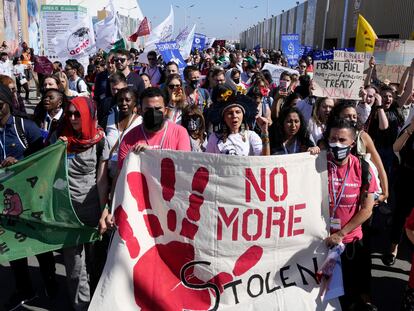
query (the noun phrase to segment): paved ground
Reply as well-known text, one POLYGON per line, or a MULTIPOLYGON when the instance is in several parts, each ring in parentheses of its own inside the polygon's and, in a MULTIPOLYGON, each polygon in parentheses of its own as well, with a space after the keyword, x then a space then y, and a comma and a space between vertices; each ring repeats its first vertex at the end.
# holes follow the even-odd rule
MULTIPOLYGON (((378 212, 376 217, 379 229, 374 231, 372 239, 372 260, 373 264, 372 271, 372 293, 373 303, 377 306, 380 311, 392 311, 399 310, 401 300, 408 278, 409 271, 411 266, 410 253, 412 249, 407 239, 404 240, 401 246, 396 264, 391 267, 384 266, 380 259, 380 254, 386 250, 388 243, 388 235, 390 220, 390 216, 382 214, 378 212)), ((65 270, 63 265, 62 258, 59 253, 55 253, 57 280, 59 284, 59 289, 58 296, 55 300, 51 301, 45 296, 37 261, 34 257, 29 259, 31 277, 34 288, 38 289, 39 297, 28 306, 21 307, 19 310, 27 310, 46 311, 44 310, 62 311, 71 310, 68 299, 65 294, 66 290, 65 279, 65 270)), ((0 265, 0 310, 14 290, 14 281, 9 268, 7 265, 0 265)), ((32 102, 38 102, 33 98, 35 93, 32 93, 32 102)), ((27 107, 33 109, 34 105, 27 107)))

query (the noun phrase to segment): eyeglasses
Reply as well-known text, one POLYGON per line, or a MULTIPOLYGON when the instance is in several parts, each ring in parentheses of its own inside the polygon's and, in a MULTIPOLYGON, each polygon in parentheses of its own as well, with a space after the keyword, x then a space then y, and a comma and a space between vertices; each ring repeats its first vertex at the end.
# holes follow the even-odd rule
POLYGON ((66 114, 70 119, 73 115, 75 118, 80 118, 81 116, 79 111, 67 111, 66 114))
POLYGON ((120 57, 116 57, 114 58, 113 59, 114 62, 119 62, 123 63, 128 59, 120 57))
POLYGON ((179 88, 182 86, 179 84, 169 84, 168 87, 170 90, 177 89, 175 88, 179 88))

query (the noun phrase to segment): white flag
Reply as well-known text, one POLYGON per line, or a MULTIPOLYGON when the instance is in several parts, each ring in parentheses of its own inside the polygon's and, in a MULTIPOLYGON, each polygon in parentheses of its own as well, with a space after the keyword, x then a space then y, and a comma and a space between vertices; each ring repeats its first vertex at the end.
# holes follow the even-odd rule
POLYGON ((148 63, 147 57, 147 53, 152 50, 156 50, 156 43, 160 42, 164 42, 173 40, 174 22, 174 14, 172 6, 170 8, 170 12, 168 16, 164 21, 154 28, 152 29, 150 34, 147 39, 145 45, 145 49, 144 53, 140 54, 138 61, 142 63, 148 63))
POLYGON ((54 38, 52 41, 55 45, 56 54, 60 60, 75 59, 82 63, 80 59, 88 58, 91 54, 95 53, 96 49, 95 36, 92 24, 92 20, 89 16, 85 16, 85 18, 81 20, 77 23, 71 26, 71 28, 66 32, 54 38))
POLYGON ((119 38, 119 32, 118 21, 115 9, 112 1, 110 1, 109 6, 109 12, 108 16, 104 19, 96 23, 94 27, 96 35, 96 49, 102 49, 106 52, 110 51, 114 42, 116 42, 119 38))
POLYGON ((185 61, 190 55, 194 36, 196 25, 193 26, 190 32, 188 29, 188 26, 177 36, 175 40, 179 46, 179 49, 182 56, 185 61))
POLYGON ((209 38, 211 37, 209 37, 206 44, 206 48, 211 48, 213 44, 216 39, 215 37, 209 38))

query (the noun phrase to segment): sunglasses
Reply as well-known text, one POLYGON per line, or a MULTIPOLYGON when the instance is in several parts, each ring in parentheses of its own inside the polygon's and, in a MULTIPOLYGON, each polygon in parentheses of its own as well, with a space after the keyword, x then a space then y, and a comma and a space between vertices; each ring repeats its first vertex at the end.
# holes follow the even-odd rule
POLYGON ((113 58, 114 63, 115 62, 119 62, 123 63, 128 59, 124 58, 118 58, 117 57, 113 58))
POLYGON ((79 111, 67 111, 66 114, 70 119, 73 115, 75 118, 80 118, 81 116, 79 111))
POLYGON ((179 84, 169 84, 168 87, 170 90, 173 90, 177 88, 179 88, 182 86, 179 84))
POLYGON ((148 61, 153 61, 157 59, 155 58, 151 57, 146 59, 148 59, 148 61))

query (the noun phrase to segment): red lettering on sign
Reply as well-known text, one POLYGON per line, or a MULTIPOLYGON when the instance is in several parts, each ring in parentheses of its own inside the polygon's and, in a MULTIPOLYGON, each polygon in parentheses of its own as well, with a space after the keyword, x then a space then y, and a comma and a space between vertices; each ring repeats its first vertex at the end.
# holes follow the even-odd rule
MULTIPOLYGON (((286 170, 282 167, 283 168, 275 168, 270 172, 269 177, 269 194, 271 199, 275 202, 277 202, 285 200, 288 194, 288 189, 287 174, 286 170), (278 183, 276 182, 276 178, 280 178, 281 184, 282 186, 281 193, 278 193, 277 188, 278 183)), ((246 202, 251 202, 251 186, 255 191, 257 196, 260 201, 266 201, 266 176, 266 168, 260 168, 260 187, 258 181, 258 180, 251 169, 247 168, 245 171, 246 180, 245 178, 245 196, 246 202)))
POLYGON ((217 230, 217 240, 222 240, 223 225, 223 221, 227 228, 229 228, 233 221, 232 238, 232 240, 236 241, 237 240, 238 232, 238 219, 237 215, 239 210, 238 208, 233 209, 233 210, 229 216, 227 215, 225 210, 223 207, 219 207, 218 210, 219 212, 217 230), (222 218, 223 220, 220 219, 222 218))
POLYGON ((243 216, 242 231, 242 235, 246 241, 255 241, 260 238, 262 234, 263 222, 263 214, 260 210, 256 209, 248 209, 248 210, 244 212, 243 216), (248 220, 250 215, 256 215, 257 221, 256 229, 256 233, 254 235, 250 235, 248 232, 249 224, 252 224, 253 222, 248 220))

